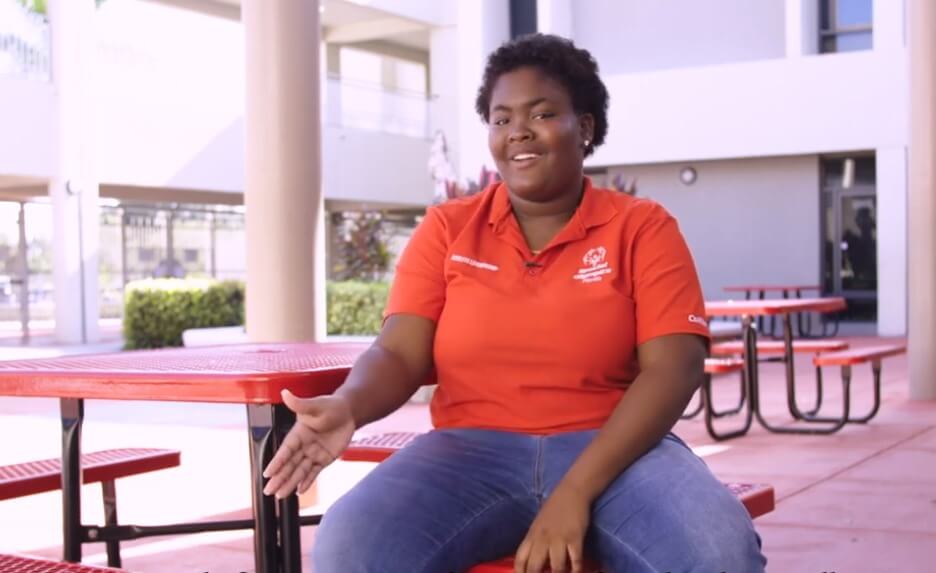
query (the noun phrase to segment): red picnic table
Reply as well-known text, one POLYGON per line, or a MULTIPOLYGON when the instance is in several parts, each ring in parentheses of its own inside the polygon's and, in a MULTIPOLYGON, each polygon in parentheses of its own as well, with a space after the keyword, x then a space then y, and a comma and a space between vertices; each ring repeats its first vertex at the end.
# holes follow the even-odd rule
POLYGON ((783 335, 783 356, 781 360, 785 365, 785 371, 788 409, 795 420, 809 421, 809 417, 800 411, 795 398, 795 383, 792 314, 803 312, 836 312, 846 308, 845 299, 840 297, 823 298, 802 298, 734 301, 706 301, 705 308, 707 316, 729 316, 741 318, 745 365, 742 392, 747 394, 747 410, 745 423, 740 429, 726 433, 719 433, 714 429, 713 418, 718 416, 713 408, 711 397, 711 381, 707 380, 705 390, 709 397, 706 401, 706 423, 709 434, 716 439, 727 439, 745 434, 749 429, 754 417, 767 430, 778 433, 823 434, 837 432, 848 420, 848 393, 845 394, 845 411, 841 420, 830 425, 826 424, 822 427, 793 428, 773 426, 764 419, 759 402, 757 332, 753 322, 757 317, 781 316, 783 335))
POLYGON ((344 380, 357 357, 364 351, 366 345, 339 343, 268 343, 146 351, 0 362, 0 395, 22 397, 56 397, 61 399, 62 439, 62 476, 65 561, 80 562, 82 541, 87 541, 89 527, 82 525, 80 498, 80 443, 84 399, 238 403, 246 405, 250 444, 253 520, 205 522, 148 527, 122 525, 95 527, 95 541, 122 540, 154 535, 253 528, 256 571, 266 573, 301 571, 299 524, 316 523, 320 516, 299 517, 297 496, 292 495, 278 502, 262 493, 264 482, 262 471, 296 418, 282 403, 280 392, 285 388, 305 397, 332 393, 344 380))
MULTIPOLYGON (((744 292, 745 300, 752 300, 752 294, 757 293, 757 300, 764 300, 768 293, 779 293, 782 299, 795 298, 802 298, 804 292, 821 292, 821 286, 816 284, 746 284, 725 286, 722 290, 728 294, 744 292)), ((827 330, 827 324, 823 324, 820 333, 813 335, 811 314, 806 314, 805 323, 801 313, 797 313, 797 329, 801 337, 818 337, 833 336, 837 334, 839 325, 836 319, 831 330, 827 330)), ((770 316, 770 336, 775 336, 776 327, 774 317, 770 316)), ((764 317, 758 317, 758 326, 762 333, 767 333, 764 329, 764 317)))

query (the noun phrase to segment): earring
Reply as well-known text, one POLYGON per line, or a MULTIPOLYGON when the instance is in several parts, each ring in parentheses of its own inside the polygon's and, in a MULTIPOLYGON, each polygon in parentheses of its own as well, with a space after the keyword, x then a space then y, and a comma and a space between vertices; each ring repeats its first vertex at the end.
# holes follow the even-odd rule
POLYGON ((586 139, 585 141, 584 139, 584 146, 586 149, 588 148, 590 144, 590 140, 586 139))

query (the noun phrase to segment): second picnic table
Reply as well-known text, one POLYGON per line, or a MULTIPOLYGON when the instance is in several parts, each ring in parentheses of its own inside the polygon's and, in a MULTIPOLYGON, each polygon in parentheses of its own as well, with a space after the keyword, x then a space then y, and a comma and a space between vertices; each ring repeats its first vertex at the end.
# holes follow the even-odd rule
POLYGON ((747 397, 747 410, 745 423, 737 430, 723 434, 714 431, 711 424, 713 411, 710 398, 706 407, 706 422, 710 435, 717 439, 725 439, 742 435, 748 431, 754 417, 765 428, 772 432, 820 434, 835 431, 842 425, 819 427, 796 428, 776 427, 767 422, 760 411, 758 377, 757 330, 754 325, 754 320, 759 317, 770 316, 780 316, 783 330, 785 372, 788 408, 795 419, 802 419, 796 403, 793 341, 792 314, 802 312, 838 312, 846 307, 845 299, 838 297, 823 298, 801 298, 787 299, 707 301, 705 307, 707 316, 728 316, 741 318, 745 366, 744 372, 747 397))
MULTIPOLYGON (((767 295, 772 293, 780 295, 781 299, 797 298, 803 298, 803 293, 812 292, 820 293, 822 288, 816 284, 802 284, 793 283, 789 284, 746 284, 725 286, 722 290, 727 294, 744 293, 745 300, 753 300, 756 293, 756 300, 765 300, 767 295)), ((820 333, 812 334, 812 323, 811 316, 807 313, 804 320, 802 312, 797 312, 796 316, 797 330, 801 337, 826 336, 835 336, 838 331, 838 320, 833 321, 831 330, 826 329, 827 324, 823 324, 820 333)), ((776 329, 775 316, 770 316, 770 336, 775 336, 776 329)), ((758 321, 758 327, 763 334, 767 332, 764 328, 764 316, 759 316, 758 321)))

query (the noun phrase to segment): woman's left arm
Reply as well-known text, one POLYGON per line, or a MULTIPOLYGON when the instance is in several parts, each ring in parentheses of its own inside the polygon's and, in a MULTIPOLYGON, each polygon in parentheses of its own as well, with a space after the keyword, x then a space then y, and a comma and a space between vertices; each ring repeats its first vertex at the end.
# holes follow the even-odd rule
POLYGON ((691 334, 671 334, 654 338, 636 347, 640 373, 592 442, 580 455, 542 507, 517 553, 515 571, 519 573, 540 573, 548 566, 553 572, 570 571, 577 573, 582 569, 582 548, 590 517, 592 503, 622 471, 659 442, 673 427, 703 379, 707 342, 702 336, 691 334))

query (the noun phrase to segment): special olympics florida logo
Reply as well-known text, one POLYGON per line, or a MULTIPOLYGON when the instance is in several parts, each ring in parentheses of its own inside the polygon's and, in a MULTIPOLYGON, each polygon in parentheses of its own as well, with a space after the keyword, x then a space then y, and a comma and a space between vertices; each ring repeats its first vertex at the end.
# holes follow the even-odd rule
POLYGON ((587 252, 583 257, 583 263, 588 266, 593 268, 596 267, 605 260, 607 253, 606 249, 603 247, 597 247, 589 250, 587 252))
POLYGON ((607 251, 605 247, 599 246, 588 250, 582 259, 583 263, 585 267, 579 269, 577 273, 572 277, 584 284, 593 283, 603 280, 604 275, 610 274, 612 270, 606 261, 607 251))

